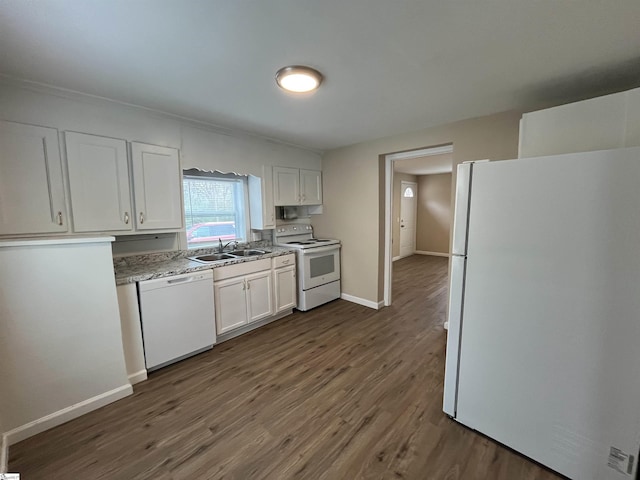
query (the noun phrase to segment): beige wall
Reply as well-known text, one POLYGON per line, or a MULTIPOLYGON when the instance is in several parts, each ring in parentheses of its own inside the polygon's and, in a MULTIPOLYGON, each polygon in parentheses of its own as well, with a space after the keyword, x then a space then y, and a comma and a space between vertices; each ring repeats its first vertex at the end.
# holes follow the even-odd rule
POLYGON ((399 256, 400 252, 399 246, 400 244, 399 240, 400 234, 400 221, 399 223, 400 216, 401 194, 401 182, 404 181, 418 183, 418 177, 414 175, 394 172, 393 191, 392 196, 393 194, 392 233, 393 257, 399 256))
POLYGON ((330 151, 323 156, 322 163, 323 175, 324 213, 312 219, 318 235, 342 239, 342 289, 344 293, 377 303, 382 300, 384 263, 384 172, 383 167, 385 154, 453 143, 453 167, 452 182, 455 182, 455 169, 458 164, 467 160, 486 159, 498 160, 518 157, 518 129, 521 112, 512 111, 462 121, 429 129, 383 138, 330 151))
POLYGON ((449 247, 452 213, 452 173, 425 175, 418 177, 418 199, 417 222, 416 250, 426 252, 449 253, 449 247))

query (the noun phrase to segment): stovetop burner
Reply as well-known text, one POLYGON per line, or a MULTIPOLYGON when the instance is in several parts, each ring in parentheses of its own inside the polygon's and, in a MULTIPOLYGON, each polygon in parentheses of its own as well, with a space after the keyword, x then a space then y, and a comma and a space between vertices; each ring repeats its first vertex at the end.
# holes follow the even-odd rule
POLYGON ((312 245, 316 243, 328 242, 332 241, 328 239, 309 239, 305 241, 294 241, 286 242, 286 244, 299 245, 312 245))
POLYGON ((313 236, 313 230, 311 226, 307 224, 291 224, 279 226, 275 231, 274 242, 277 245, 287 246, 301 250, 311 250, 315 248, 321 248, 336 244, 338 249, 340 244, 338 240, 315 238, 313 236))

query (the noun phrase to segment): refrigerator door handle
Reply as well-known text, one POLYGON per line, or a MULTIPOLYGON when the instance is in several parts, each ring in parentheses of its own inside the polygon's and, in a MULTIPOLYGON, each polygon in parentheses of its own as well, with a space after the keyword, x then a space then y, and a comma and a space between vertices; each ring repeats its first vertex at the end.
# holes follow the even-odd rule
POLYGON ((451 272, 449 294, 448 321, 448 329, 445 366, 445 374, 443 404, 443 411, 451 417, 455 417, 457 412, 458 383, 460 347, 462 328, 464 296, 466 261, 466 256, 458 255, 453 255, 451 262, 451 272))

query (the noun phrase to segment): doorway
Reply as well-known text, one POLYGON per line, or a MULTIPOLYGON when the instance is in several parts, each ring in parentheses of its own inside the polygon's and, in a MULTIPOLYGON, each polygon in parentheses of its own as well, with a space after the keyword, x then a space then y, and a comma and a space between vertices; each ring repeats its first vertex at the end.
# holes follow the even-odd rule
MULTIPOLYGON (((385 155, 384 160, 385 182, 384 274, 383 297, 385 307, 392 304, 392 261, 402 257, 400 253, 401 218, 404 219, 400 213, 403 196, 400 196, 400 179, 416 185, 416 175, 427 175, 452 171, 453 153, 453 144, 437 146, 385 155), (398 171, 398 179, 394 179, 394 170, 398 171)), ((404 244, 403 253, 410 255, 409 251, 416 252, 416 244, 414 239, 414 245, 404 244)), ((418 221, 414 221, 414 234, 409 233, 408 237, 416 237, 415 233, 418 229, 418 221)), ((417 190, 413 190, 414 198, 418 196, 417 190)), ((432 252, 417 252, 430 254, 432 252)), ((406 191, 403 186, 402 191, 406 191)))
POLYGON ((417 213, 417 183, 402 181, 400 195, 400 224, 399 253, 400 258, 415 254, 416 249, 416 235, 417 213))

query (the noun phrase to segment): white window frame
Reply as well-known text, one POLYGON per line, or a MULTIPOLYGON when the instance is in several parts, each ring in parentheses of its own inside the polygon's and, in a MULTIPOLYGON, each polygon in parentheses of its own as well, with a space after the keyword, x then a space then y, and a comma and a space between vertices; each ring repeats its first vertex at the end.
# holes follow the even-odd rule
MULTIPOLYGON (((182 180, 208 178, 213 180, 226 181, 239 181, 242 186, 242 205, 240 206, 243 210, 239 219, 242 225, 236 225, 236 241, 242 243, 249 242, 250 234, 249 221, 250 215, 249 208, 248 179, 246 175, 226 174, 218 172, 206 172, 193 169, 183 171, 182 180), (243 237, 237 237, 241 232, 243 237)), ((182 237, 183 244, 185 249, 193 250, 193 249, 217 247, 220 242, 214 241, 205 243, 189 245, 187 238, 187 232, 190 227, 186 226, 186 205, 182 208, 185 210, 185 231, 182 237)), ((234 240, 222 240, 224 244, 234 240)))

